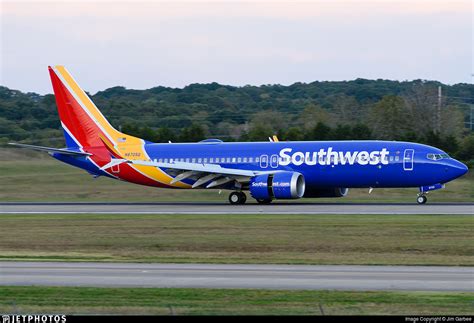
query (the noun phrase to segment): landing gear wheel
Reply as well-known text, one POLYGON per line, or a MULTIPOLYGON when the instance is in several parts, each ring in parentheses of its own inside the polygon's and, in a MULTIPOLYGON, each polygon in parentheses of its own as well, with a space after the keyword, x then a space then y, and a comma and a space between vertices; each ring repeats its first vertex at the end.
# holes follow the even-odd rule
POLYGON ((230 204, 243 204, 245 203, 247 198, 246 197, 245 193, 241 192, 231 192, 229 196, 229 200, 230 204))
POLYGON ((423 195, 421 195, 417 197, 417 203, 420 204, 425 204, 427 201, 427 197, 423 195))
POLYGON ((273 201, 270 199, 256 199, 256 201, 260 204, 269 204, 273 201))
POLYGON ((245 204, 247 199, 247 197, 245 193, 243 192, 239 192, 241 196, 241 199, 240 204, 245 204))

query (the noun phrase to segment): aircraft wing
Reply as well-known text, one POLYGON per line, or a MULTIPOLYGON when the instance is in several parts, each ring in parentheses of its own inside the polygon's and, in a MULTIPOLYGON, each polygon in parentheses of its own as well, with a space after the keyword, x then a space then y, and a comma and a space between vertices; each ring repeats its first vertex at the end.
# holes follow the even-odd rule
POLYGON ((67 149, 66 148, 62 149, 56 148, 47 147, 24 144, 14 143, 9 143, 9 145, 17 146, 17 147, 35 150, 48 152, 49 153, 56 153, 68 155, 81 156, 90 156, 91 154, 85 152, 81 152, 67 149))
POLYGON ((265 173, 274 173, 278 171, 256 171, 231 168, 227 168, 214 164, 203 164, 183 162, 176 161, 178 162, 169 163, 138 160, 112 159, 111 162, 101 168, 103 170, 121 163, 126 163, 134 165, 138 165, 163 168, 176 174, 171 183, 172 184, 190 177, 197 180, 192 186, 192 188, 198 187, 206 183, 211 182, 205 187, 208 188, 219 186, 232 181, 236 181, 240 183, 248 183, 251 177, 265 173))
POLYGON ((274 173, 278 171, 265 172, 222 167, 216 164, 209 164, 193 163, 176 161, 172 163, 168 163, 152 161, 138 160, 133 160, 125 159, 116 148, 113 143, 103 136, 99 136, 102 141, 113 157, 109 163, 101 167, 101 170, 105 170, 113 166, 123 163, 152 167, 156 167, 167 170, 174 178, 171 180, 170 185, 188 178, 196 180, 192 187, 195 188, 209 182, 211 182, 205 187, 208 188, 220 186, 232 181, 236 181, 239 183, 248 183, 251 177, 265 173, 274 173))
POLYGON ((130 160, 129 163, 133 164, 158 167, 168 169, 172 169, 192 171, 201 172, 212 173, 216 173, 224 175, 228 175, 247 176, 251 177, 255 176, 257 172, 248 170, 225 168, 215 164, 206 164, 190 163, 182 162, 168 163, 148 161, 130 160))

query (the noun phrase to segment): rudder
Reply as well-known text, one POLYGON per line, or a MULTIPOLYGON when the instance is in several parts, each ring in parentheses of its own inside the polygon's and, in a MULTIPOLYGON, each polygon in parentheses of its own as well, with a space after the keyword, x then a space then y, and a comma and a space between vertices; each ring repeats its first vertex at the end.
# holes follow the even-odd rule
POLYGON ((59 115, 64 132, 67 147, 75 149, 85 147, 92 147, 103 146, 100 136, 106 136, 111 142, 116 143, 117 139, 124 136, 112 126, 102 114, 89 97, 78 85, 66 69, 62 66, 48 67, 52 83, 59 115))

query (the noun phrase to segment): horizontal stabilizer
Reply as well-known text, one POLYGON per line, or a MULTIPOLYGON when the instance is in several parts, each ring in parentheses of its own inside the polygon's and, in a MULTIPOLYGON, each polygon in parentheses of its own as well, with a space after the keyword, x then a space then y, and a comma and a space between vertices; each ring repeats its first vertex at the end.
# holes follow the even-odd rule
POLYGON ((125 159, 112 159, 109 163, 101 167, 100 170, 104 170, 108 169, 117 165, 119 165, 123 163, 127 163, 128 161, 125 159))
POLYGON ((47 147, 24 144, 14 143, 9 143, 9 145, 12 145, 21 148, 29 149, 48 152, 49 153, 57 153, 66 155, 83 156, 90 156, 91 154, 89 153, 71 150, 64 148, 63 149, 47 147))

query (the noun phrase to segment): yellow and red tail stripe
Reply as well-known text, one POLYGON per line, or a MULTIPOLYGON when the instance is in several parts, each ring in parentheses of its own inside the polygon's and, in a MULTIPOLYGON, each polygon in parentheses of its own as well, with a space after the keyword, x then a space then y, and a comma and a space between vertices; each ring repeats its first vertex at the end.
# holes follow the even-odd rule
MULTIPOLYGON (((101 167, 110 161, 110 154, 104 145, 105 141, 113 148, 117 156, 124 156, 128 159, 150 160, 145 148, 144 140, 117 131, 106 119, 92 101, 62 65, 49 68, 59 114, 63 128, 69 133, 79 147, 93 155, 89 157, 92 162, 101 167)), ((145 185, 161 187, 190 187, 183 183, 170 184, 172 178, 160 169, 141 165, 120 164, 120 172, 114 173, 110 170, 106 171, 113 176, 128 181, 145 185)))

